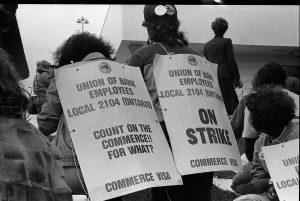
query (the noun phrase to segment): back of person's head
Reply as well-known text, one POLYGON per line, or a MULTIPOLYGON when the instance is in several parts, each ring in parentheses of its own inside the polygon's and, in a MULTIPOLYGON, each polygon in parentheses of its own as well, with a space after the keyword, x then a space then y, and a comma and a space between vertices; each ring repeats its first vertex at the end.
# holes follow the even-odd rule
POLYGON ((20 79, 17 74, 17 73, 14 68, 9 55, 6 51, 0 48, 0 106, 13 106, 20 107, 24 110, 26 110, 28 106, 29 102, 29 99, 24 95, 23 90, 19 84, 18 82, 20 79))
POLYGON ((211 27, 214 32, 216 36, 223 36, 227 30, 228 28, 228 23, 224 18, 220 17, 217 18, 212 22, 211 27))
POLYGON ((50 63, 49 62, 45 60, 42 60, 37 62, 37 67, 42 66, 48 67, 52 64, 50 63))
POLYGON ((37 64, 37 72, 42 73, 40 72, 47 71, 51 68, 51 63, 47 62, 49 61, 43 60, 42 61, 38 61, 37 64))
POLYGON ((102 54, 108 59, 112 59, 112 54, 114 53, 114 49, 112 47, 109 42, 107 42, 101 37, 99 38, 92 34, 88 32, 84 32, 82 33, 74 34, 71 36, 65 41, 63 43, 60 47, 58 47, 54 54, 54 60, 58 62, 60 67, 71 63, 79 62, 80 61, 87 55, 94 52, 98 52, 102 54))
POLYGON ((280 85, 284 87, 285 87, 285 81, 287 77, 286 71, 285 70, 283 66, 279 64, 274 62, 271 62, 266 64, 257 71, 252 82, 253 88, 256 88, 262 86, 266 84, 270 85, 271 84, 276 85, 280 85))
POLYGON ((294 100, 289 96, 287 92, 283 91, 280 87, 276 87, 268 85, 265 85, 257 89, 256 93, 250 93, 246 98, 246 105, 250 113, 250 121, 252 125, 258 132, 263 132, 276 138, 279 136, 274 136, 275 133, 281 132, 286 125, 295 117, 295 108, 296 108, 294 100))
POLYGON ((172 46, 177 44, 182 45, 188 45, 188 39, 184 36, 183 32, 178 31, 180 24, 177 15, 177 8, 173 5, 145 5, 144 10, 144 21, 141 25, 147 28, 149 39, 154 42, 165 42, 172 46))

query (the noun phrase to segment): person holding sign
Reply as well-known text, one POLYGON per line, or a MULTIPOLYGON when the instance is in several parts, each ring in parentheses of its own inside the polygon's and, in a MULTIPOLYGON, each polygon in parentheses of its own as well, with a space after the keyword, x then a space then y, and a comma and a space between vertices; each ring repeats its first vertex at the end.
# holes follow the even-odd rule
POLYGON ((283 143, 299 138, 299 125, 295 124, 292 120, 295 116, 295 104, 293 99, 288 94, 277 87, 263 86, 254 93, 249 94, 246 99, 246 105, 250 112, 250 121, 255 130, 262 133, 259 138, 255 143, 251 172, 251 181, 246 184, 247 194, 237 198, 235 201, 255 200, 268 201, 278 200, 275 190, 270 181, 270 175, 262 153, 262 147, 283 143))
MULTIPOLYGON (((178 31, 180 23, 177 17, 177 8, 173 5, 146 5, 144 8, 144 21, 142 25, 147 28, 149 40, 148 41, 148 45, 138 49, 131 56, 127 65, 135 66, 140 68, 150 95, 153 102, 158 119, 170 146, 170 142, 159 101, 153 73, 153 61, 156 54, 164 55, 173 54, 192 54, 202 56, 199 52, 189 47, 188 46, 188 41, 184 34, 178 31)), ((194 201, 210 201, 210 193, 212 185, 213 173, 209 172, 207 173, 195 174, 182 176, 183 182, 183 186, 170 186, 163 188, 152 188, 152 200, 155 201, 181 201, 185 200, 194 201)))
MULTIPOLYGON (((233 179, 232 186, 233 190, 240 194, 246 194, 248 191, 246 184, 251 180, 250 170, 252 165, 251 161, 252 161, 254 149, 254 145, 260 134, 250 125, 249 120, 249 111, 246 106, 246 101, 247 95, 242 98, 242 99, 235 111, 230 121, 234 132, 237 139, 243 137, 245 141, 244 146, 245 151, 245 155, 249 162, 243 166, 244 171, 240 173, 237 173, 233 179)), ((274 86, 279 87, 286 92, 293 98, 296 104, 296 116, 293 120, 293 122, 298 115, 299 117, 299 96, 285 89, 285 81, 287 76, 284 67, 279 64, 274 62, 271 62, 266 64, 257 71, 254 77, 252 82, 253 90, 251 93, 255 93, 255 90, 265 85, 270 85, 274 86)))
POLYGON ((71 189, 66 184, 62 167, 55 160, 56 156, 47 138, 38 131, 33 125, 26 121, 25 116, 29 103, 29 99, 25 94, 18 82, 19 78, 13 66, 9 56, 4 50, 0 48, 0 201, 72 201, 71 189))
MULTIPOLYGON (((74 194, 85 194, 84 183, 78 163, 77 158, 74 159, 73 152, 74 152, 70 134, 64 117, 61 103, 55 82, 55 77, 51 82, 46 92, 46 97, 40 113, 38 114, 37 119, 39 129, 46 137, 56 131, 57 131, 56 135, 52 141, 58 148, 60 153, 59 153, 65 172, 67 182, 74 194), (78 168, 80 175, 80 178, 77 173, 78 168)), ((75 62, 84 61, 89 61, 97 59, 107 59, 112 60, 112 55, 114 51, 110 44, 102 39, 95 36, 87 32, 84 32, 79 34, 75 34, 71 36, 58 48, 54 54, 55 59, 59 62, 59 66, 64 66, 75 62)))
POLYGON ((228 115, 232 115, 235 109, 239 102, 234 87, 239 87, 240 89, 243 85, 240 79, 239 69, 238 68, 234 55, 232 42, 230 38, 224 38, 223 36, 228 28, 228 22, 224 18, 218 17, 212 23, 211 27, 215 34, 215 37, 206 43, 204 47, 203 53, 207 60, 213 63, 218 63, 218 68, 217 72, 218 76, 218 80, 222 95, 228 115))

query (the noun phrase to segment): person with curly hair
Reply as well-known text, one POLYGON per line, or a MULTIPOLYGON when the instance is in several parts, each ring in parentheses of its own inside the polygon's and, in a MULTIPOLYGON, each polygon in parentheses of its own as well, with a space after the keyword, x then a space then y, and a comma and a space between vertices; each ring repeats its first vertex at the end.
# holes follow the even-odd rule
MULTIPOLYGON (((248 161, 243 167, 243 172, 236 174, 233 179, 231 187, 234 191, 240 194, 246 194, 248 191, 247 185, 245 185, 251 181, 250 169, 251 171, 255 143, 258 138, 260 133, 256 130, 252 126, 249 121, 250 112, 246 106, 246 102, 248 94, 242 98, 242 99, 236 109, 230 121, 234 132, 237 139, 242 137, 244 141, 244 149, 246 158, 248 161)), ((296 105, 295 117, 292 121, 299 125, 299 96, 291 92, 285 88, 285 81, 287 76, 284 67, 279 64, 274 62, 271 62, 266 64, 257 71, 252 81, 253 88, 250 94, 252 93, 256 93, 256 90, 266 85, 275 87, 279 88, 288 94, 294 101, 296 105)))
POLYGON ((276 194, 275 190, 270 181, 270 175, 265 161, 263 157, 261 157, 262 151, 261 147, 274 145, 290 141, 299 138, 299 124, 295 124, 292 120, 295 116, 295 110, 296 106, 293 98, 289 96, 287 92, 278 87, 268 86, 263 86, 254 93, 249 94, 246 99, 246 105, 250 112, 250 117, 249 119, 251 124, 255 130, 261 133, 260 137, 255 141, 254 151, 251 170, 250 171, 251 178, 250 182, 246 184, 247 194, 236 198, 235 201, 272 201, 279 200, 276 194))
MULTIPOLYGON (((299 118, 299 95, 296 94, 290 91, 285 88, 285 83, 287 76, 285 69, 283 66, 275 62, 269 62, 259 69, 256 73, 252 81, 252 85, 253 89, 251 93, 255 93, 255 90, 265 85, 271 85, 279 87, 286 92, 293 98, 296 104, 296 118, 300 119, 299 118)), ((255 141, 258 137, 258 132, 250 125, 248 120, 249 116, 249 112, 246 106, 246 99, 247 95, 242 98, 242 99, 235 111, 230 121, 234 132, 237 139, 243 137, 245 140, 245 153, 248 160, 251 161, 253 154, 253 149, 255 141)))
MULTIPOLYGON (((188 41, 184 34, 179 29, 180 24, 176 7, 173 5, 145 5, 143 10, 144 16, 144 22, 141 24, 147 29, 148 37, 149 37, 147 45, 133 52, 127 65, 139 67, 143 76, 146 85, 153 103, 154 103, 156 114, 168 142, 171 147, 170 142, 159 101, 155 82, 153 74, 153 61, 156 54, 164 55, 171 54, 195 54, 203 57, 201 53, 187 46, 189 45, 188 41)), ((173 186, 153 188, 151 189, 152 197, 152 201, 181 201, 185 200, 194 201, 210 201, 210 194, 212 186, 213 172, 208 172, 206 173, 202 173, 182 176, 183 182, 183 186, 173 186)))
POLYGON ((218 80, 221 92, 228 115, 232 115, 239 102, 237 95, 235 91, 235 87, 241 88, 243 85, 240 79, 240 75, 236 60, 234 55, 232 41, 230 38, 225 38, 223 37, 228 28, 228 22, 224 18, 218 17, 212 23, 211 27, 215 34, 215 37, 209 41, 205 43, 203 53, 207 60, 213 63, 218 64, 217 74, 218 76, 218 80))
MULTIPOLYGON (((63 112, 63 110, 54 78, 51 82, 46 92, 45 101, 40 112, 37 117, 38 127, 41 132, 46 136, 48 136, 56 131, 56 134, 52 141, 59 149, 59 154, 66 176, 67 183, 70 187, 74 195, 75 194, 86 194, 84 181, 78 164, 77 157, 74 160, 71 138, 63 112), (77 168, 79 170, 80 178, 77 173, 77 168)), ((86 62, 99 59, 104 60, 110 59, 111 61, 114 50, 111 45, 102 38, 99 38, 92 34, 84 31, 83 33, 75 34, 71 36, 58 47, 54 54, 54 58, 58 63, 60 67, 73 63, 82 61, 86 62)))
POLYGON ((4 50, 0 48, 0 201, 72 201, 71 189, 67 185, 64 176, 63 168, 56 161, 57 153, 54 153, 47 138, 43 135, 30 123, 26 121, 25 116, 29 103, 29 99, 24 92, 18 81, 20 80, 8 54, 4 50))

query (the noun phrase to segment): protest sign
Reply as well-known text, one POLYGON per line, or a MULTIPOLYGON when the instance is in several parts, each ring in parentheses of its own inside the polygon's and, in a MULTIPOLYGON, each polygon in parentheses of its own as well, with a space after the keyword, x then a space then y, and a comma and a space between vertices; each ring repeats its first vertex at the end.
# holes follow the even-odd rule
POLYGON ((155 79, 160 105, 162 109, 167 128, 169 134, 176 165, 179 172, 184 175, 203 172, 227 170, 238 171, 242 171, 242 165, 240 156, 235 138, 226 112, 218 83, 216 64, 210 63, 200 56, 187 54, 179 54, 175 55, 156 55, 154 62, 154 68, 153 72, 155 79))
POLYGON ((262 147, 262 152, 274 186, 280 201, 294 201, 299 200, 299 138, 291 141, 284 143, 276 145, 262 147))
POLYGON ((96 60, 63 67, 59 69, 54 73, 58 90, 66 120, 89 194, 92 201, 104 200, 119 196, 151 187, 158 186, 177 185, 182 184, 181 177, 176 169, 172 154, 156 116, 151 100, 145 85, 139 68, 123 65, 112 61, 104 60, 96 60))

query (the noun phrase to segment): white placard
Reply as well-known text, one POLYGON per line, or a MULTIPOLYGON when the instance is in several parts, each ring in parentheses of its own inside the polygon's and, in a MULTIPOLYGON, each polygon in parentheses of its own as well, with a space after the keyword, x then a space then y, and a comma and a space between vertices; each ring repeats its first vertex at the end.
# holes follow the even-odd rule
POLYGON ((73 65, 60 68, 55 71, 56 82, 63 109, 71 136, 89 194, 92 201, 105 200, 147 188, 157 186, 177 185, 182 184, 181 177, 177 171, 174 162, 173 157, 157 118, 139 68, 129 66, 125 66, 115 62, 106 60, 97 60, 73 65))
POLYGON ((182 175, 204 172, 227 170, 238 171, 242 171, 242 164, 236 141, 225 109, 218 82, 217 75, 217 65, 210 63, 200 56, 188 54, 177 54, 175 55, 156 55, 154 62, 154 74, 158 95, 166 124, 168 130, 177 168, 182 175))
POLYGON ((291 141, 284 143, 276 145, 262 147, 262 152, 274 186, 280 201, 299 201, 299 138, 291 141))

